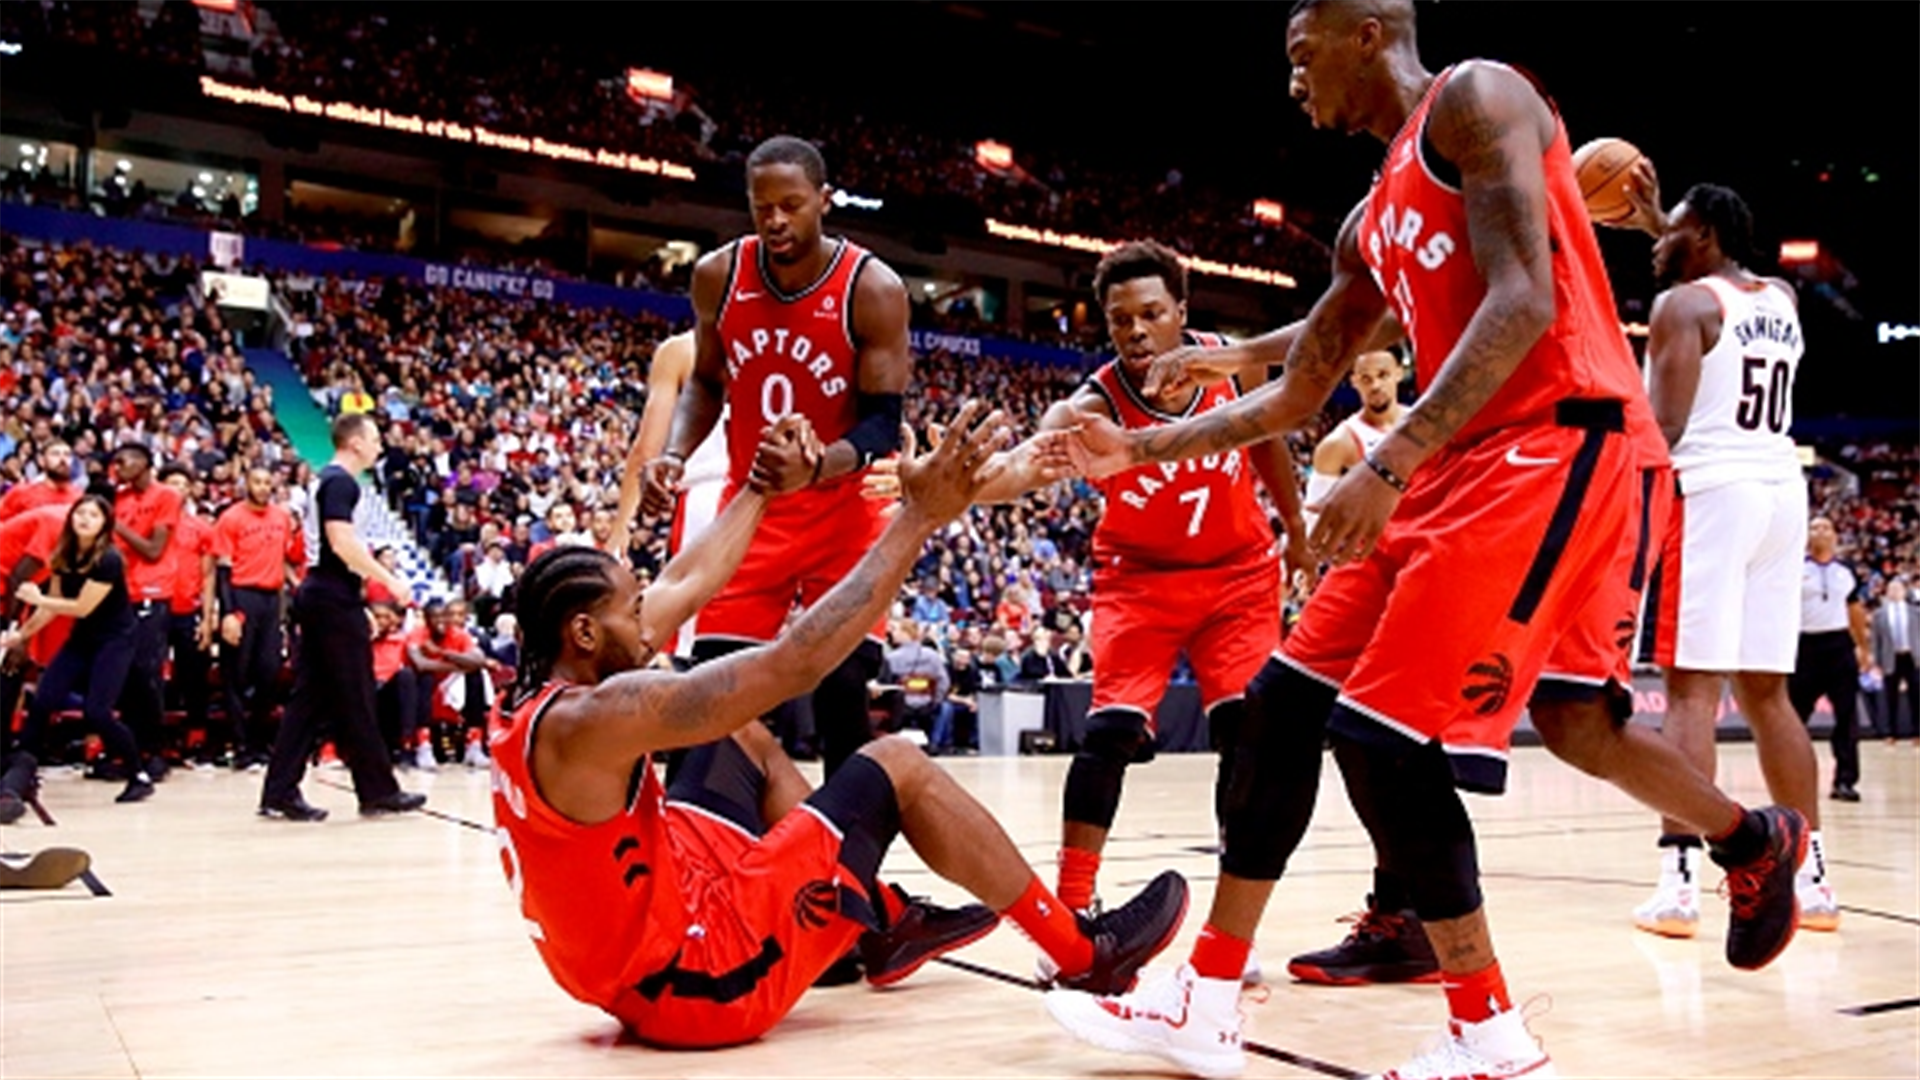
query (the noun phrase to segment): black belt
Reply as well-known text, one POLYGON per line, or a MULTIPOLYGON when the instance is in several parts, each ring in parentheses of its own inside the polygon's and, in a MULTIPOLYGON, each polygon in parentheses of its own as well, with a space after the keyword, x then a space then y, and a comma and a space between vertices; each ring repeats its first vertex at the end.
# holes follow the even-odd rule
POLYGON ((1624 432, 1624 404, 1618 399, 1565 399, 1556 404, 1555 421, 1558 426, 1612 432, 1624 432))
POLYGON ((277 599, 282 591, 277 587, 254 587, 237 585, 233 585, 234 591, 257 594, 277 599))

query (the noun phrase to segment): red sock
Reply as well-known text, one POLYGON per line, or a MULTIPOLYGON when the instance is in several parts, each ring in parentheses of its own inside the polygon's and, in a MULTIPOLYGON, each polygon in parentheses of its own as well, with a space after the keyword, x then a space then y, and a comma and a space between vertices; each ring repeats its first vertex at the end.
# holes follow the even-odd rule
POLYGON ((1478 971, 1463 975, 1451 973, 1443 974, 1443 987, 1448 1000, 1451 1016, 1456 1020, 1467 1023, 1480 1023, 1512 1008, 1499 963, 1496 961, 1478 971))
POLYGON ((1082 974, 1091 967, 1093 960, 1093 942, 1083 934, 1072 911, 1047 889, 1036 874, 1018 900, 999 913, 1010 919, 1058 965, 1061 973, 1067 975, 1082 974))
POLYGON ((1058 894, 1060 900, 1072 910, 1083 911, 1091 907, 1094 895, 1097 873, 1101 863, 1101 853, 1072 847, 1061 847, 1059 854, 1059 871, 1058 894))
POLYGON ((1196 974, 1202 978, 1240 980, 1252 947, 1252 942, 1228 934, 1209 923, 1204 928, 1191 951, 1190 962, 1196 974))

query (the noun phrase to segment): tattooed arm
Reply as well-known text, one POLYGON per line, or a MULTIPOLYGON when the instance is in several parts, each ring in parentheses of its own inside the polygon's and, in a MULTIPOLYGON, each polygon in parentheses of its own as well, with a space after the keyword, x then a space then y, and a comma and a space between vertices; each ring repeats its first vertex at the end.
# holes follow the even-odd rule
MULTIPOLYGON (((1131 465, 1155 461, 1178 461, 1260 442, 1295 429, 1317 414, 1364 346, 1374 339, 1387 315, 1385 302, 1360 256, 1357 235, 1364 202, 1351 211, 1337 239, 1332 281, 1292 340, 1283 377, 1230 404, 1174 424, 1128 433, 1111 424, 1090 420, 1081 428, 1082 468, 1092 476, 1109 475, 1131 465)), ((1288 328, 1267 336, 1272 338, 1292 332, 1288 328)))
MULTIPOLYGON (((647 670, 616 673, 591 688, 573 691, 555 702, 536 731, 533 770, 542 794, 558 810, 577 822, 601 822, 621 810, 637 759, 651 752, 706 743, 728 735, 787 700, 813 688, 854 650, 891 606, 929 537, 971 505, 985 479, 982 465, 1006 437, 999 411, 980 419, 983 409, 971 401, 962 411, 946 441, 927 455, 909 458, 902 465, 903 506, 879 539, 847 576, 774 642, 731 654, 682 673, 647 670)), ((601 624, 617 612, 587 619, 597 635, 606 633, 601 624)))
POLYGON ((1453 436, 1498 390, 1550 326, 1555 314, 1543 156, 1555 133, 1555 123, 1546 103, 1523 77, 1506 67, 1469 63, 1448 80, 1431 110, 1426 133, 1440 156, 1459 167, 1471 254, 1487 288, 1483 300, 1428 388, 1374 455, 1403 480, 1453 436))
POLYGON ((1442 447, 1504 384, 1552 322, 1555 315, 1543 156, 1556 128, 1545 102, 1521 76, 1507 68, 1469 63, 1447 81, 1428 116, 1427 135, 1437 152, 1460 168, 1469 242, 1475 264, 1486 284, 1486 294, 1428 388, 1366 461, 1373 467, 1352 469, 1322 500, 1310 544, 1317 555, 1336 564, 1366 557, 1385 528, 1407 478, 1431 455, 1442 447))

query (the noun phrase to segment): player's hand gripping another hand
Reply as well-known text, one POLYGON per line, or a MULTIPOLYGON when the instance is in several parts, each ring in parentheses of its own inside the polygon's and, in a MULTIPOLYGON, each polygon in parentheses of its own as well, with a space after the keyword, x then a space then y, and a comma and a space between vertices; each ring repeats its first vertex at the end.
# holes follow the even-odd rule
POLYGON ((1071 433, 1072 441, 1066 444, 1075 472, 1089 479, 1102 479, 1135 465, 1130 438, 1126 430, 1108 418, 1089 413, 1083 416, 1071 433))
POLYGON ((791 414, 763 429, 762 438, 750 470, 749 483, 753 488, 770 496, 791 492, 807 486, 816 478, 825 450, 808 420, 799 414, 791 414))
POLYGON ((1011 434, 1003 425, 1005 417, 1000 409, 987 413, 983 403, 971 399, 964 404, 950 428, 933 431, 931 450, 919 455, 911 430, 903 430, 903 450, 898 468, 903 505, 902 514, 914 514, 932 524, 944 524, 966 511, 990 478, 988 464, 994 452, 1007 446, 1011 434))
POLYGON ((642 490, 641 513, 649 517, 656 517, 671 513, 674 507, 684 469, 684 462, 672 456, 664 455, 647 462, 642 468, 642 490))
POLYGON ((1151 400, 1167 395, 1174 395, 1223 382, 1236 372, 1235 366, 1224 362, 1227 358, 1223 349, 1189 345, 1161 354, 1152 359, 1142 386, 1142 393, 1151 400))

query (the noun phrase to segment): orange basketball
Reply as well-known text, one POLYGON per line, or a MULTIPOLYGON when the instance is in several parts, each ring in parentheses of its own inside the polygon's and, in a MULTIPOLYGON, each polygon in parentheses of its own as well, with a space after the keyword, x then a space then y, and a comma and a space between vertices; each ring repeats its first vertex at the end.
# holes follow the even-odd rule
POLYGON ((1603 137, 1589 141, 1573 152, 1572 159, 1577 181, 1591 221, 1597 224, 1610 225, 1622 224, 1634 213, 1634 207, 1624 191, 1630 171, 1644 156, 1637 147, 1623 139, 1603 137))

